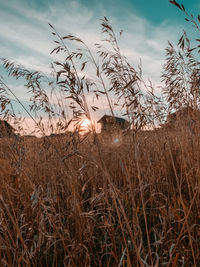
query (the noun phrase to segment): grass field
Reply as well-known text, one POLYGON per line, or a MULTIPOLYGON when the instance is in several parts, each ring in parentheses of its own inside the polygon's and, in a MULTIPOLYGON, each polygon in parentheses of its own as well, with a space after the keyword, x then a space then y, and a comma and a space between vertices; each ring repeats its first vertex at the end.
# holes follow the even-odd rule
MULTIPOLYGON (((192 40, 193 49, 185 31, 181 37, 176 48, 169 42, 166 51, 166 59, 161 73, 163 88, 154 88, 153 83, 144 81, 140 63, 137 69, 130 65, 127 58, 122 55, 116 35, 108 19, 104 17, 101 21, 102 41, 91 48, 79 38, 71 34, 61 36, 53 26, 49 23, 56 46, 50 53, 59 54, 58 60, 51 64, 52 75, 42 74, 33 70, 29 70, 5 58, 0 59, 1 64, 9 76, 22 81, 30 96, 30 105, 25 105, 0 75, 0 117, 12 121, 17 133, 23 132, 24 117, 19 118, 13 106, 15 100, 32 122, 31 133, 40 134, 41 138, 15 135, 9 138, 0 137, 0 266, 48 266, 91 267, 95 266, 120 267, 148 266, 153 267, 200 266, 200 111, 200 76, 199 45, 200 39, 192 40), (92 115, 99 107, 87 100, 87 96, 96 101, 101 100, 113 120, 116 114, 123 114, 129 123, 129 130, 120 131, 113 128, 108 132, 96 133, 92 115), (90 133, 80 136, 80 122, 89 122, 90 133), (47 136, 47 132, 54 135, 47 136)), ((200 15, 196 18, 175 0, 169 0, 183 12, 187 21, 199 32, 200 15)))
POLYGON ((198 265, 200 258, 200 216, 199 212, 200 200, 200 181, 199 177, 200 145, 200 135, 192 133, 183 128, 178 132, 164 130, 123 134, 119 138, 118 144, 112 141, 114 136, 89 136, 82 142, 69 137, 21 138, 17 140, 10 138, 0 140, 1 160, 0 215, 0 258, 1 266, 191 266, 198 265))

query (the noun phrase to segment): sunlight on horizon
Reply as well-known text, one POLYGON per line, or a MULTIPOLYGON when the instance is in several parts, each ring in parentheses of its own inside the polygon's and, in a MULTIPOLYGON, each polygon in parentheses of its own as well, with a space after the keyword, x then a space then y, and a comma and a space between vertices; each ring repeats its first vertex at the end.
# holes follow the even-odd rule
MULTIPOLYGON (((39 137, 41 137, 45 135, 48 136, 52 134, 57 134, 71 132, 77 131, 80 133, 79 134, 83 135, 92 131, 92 129, 95 129, 96 133, 100 133, 101 131, 101 125, 95 120, 90 121, 90 120, 86 118, 82 118, 79 122, 71 122, 65 130, 59 130, 56 125, 59 123, 59 120, 50 121, 53 127, 54 128, 50 127, 49 123, 48 118, 43 118, 42 123, 43 133, 40 126, 35 123, 39 123, 39 120, 41 124, 41 122, 39 119, 34 122, 31 118, 29 118, 25 117, 22 121, 21 119, 21 128, 18 128, 18 127, 14 120, 12 119, 9 121, 11 125, 15 128, 18 133, 23 136, 28 135, 33 135, 39 137)), ((67 126, 67 121, 66 124, 67 126)))
POLYGON ((78 124, 78 131, 83 134, 91 131, 92 129, 92 124, 91 120, 90 120, 86 118, 87 119, 82 119, 78 124))

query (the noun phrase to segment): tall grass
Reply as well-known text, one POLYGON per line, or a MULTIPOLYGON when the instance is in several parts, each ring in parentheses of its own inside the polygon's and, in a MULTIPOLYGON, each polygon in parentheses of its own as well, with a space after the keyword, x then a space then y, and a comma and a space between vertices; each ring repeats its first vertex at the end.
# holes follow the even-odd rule
MULTIPOLYGON (((199 124, 197 120, 192 131, 185 123, 180 121, 173 127, 162 127, 158 130, 155 126, 163 123, 167 108, 170 112, 188 106, 197 110, 199 106, 198 83, 198 60, 192 65, 192 50, 187 47, 188 58, 183 43, 185 34, 179 43, 181 49, 178 54, 171 43, 166 51, 167 59, 163 71, 165 86, 163 92, 166 97, 167 105, 155 94, 153 89, 144 82, 140 70, 136 71, 121 53, 114 31, 106 17, 102 21, 102 31, 107 37, 107 47, 98 43, 96 56, 83 41, 73 35, 61 36, 51 24, 57 45, 53 52, 65 54, 63 62, 56 61, 53 65, 54 77, 46 77, 40 73, 27 70, 3 58, 3 64, 9 75, 26 80, 26 86, 31 93, 32 109, 26 111, 35 123, 35 131, 42 134, 42 138, 17 136, 13 138, 0 138, 0 266, 7 266, 198 266, 200 259, 200 214, 199 210, 200 190, 199 168, 200 164, 200 145, 199 124), (89 91, 98 98, 103 94, 106 98, 111 114, 115 116, 115 110, 112 105, 111 97, 114 93, 117 100, 133 127, 125 132, 115 131, 107 133, 97 134, 92 126, 88 134, 80 136, 76 131, 72 133, 68 131, 71 121, 68 120, 65 101, 70 98, 73 116, 72 121, 77 122, 84 116, 91 120, 91 109, 98 109, 86 102, 86 95, 89 91), (65 132, 65 135, 46 136, 43 122, 32 115, 31 111, 42 111, 48 115, 48 124, 52 132, 65 132), (80 49, 71 52, 65 40, 80 43, 80 49), (88 65, 94 67, 95 79, 80 73, 87 70, 88 65), (154 131, 143 131, 144 126, 154 126, 154 131), (44 89, 48 84, 51 94, 44 89), (190 60, 183 64, 184 56, 190 60), (57 124, 52 123, 57 119, 57 124)), ((1 111, 5 118, 14 117, 19 128, 21 124, 12 108, 11 95, 23 105, 1 79, 1 111)), ((174 4, 185 12, 185 8, 174 1, 170 1, 174 4)))

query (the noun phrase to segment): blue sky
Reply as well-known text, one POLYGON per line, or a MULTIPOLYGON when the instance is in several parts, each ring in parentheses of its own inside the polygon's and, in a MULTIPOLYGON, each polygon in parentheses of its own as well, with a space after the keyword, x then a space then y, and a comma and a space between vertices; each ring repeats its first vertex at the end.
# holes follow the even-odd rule
MULTIPOLYGON (((189 25, 184 20, 184 14, 166 0, 79 0, 34 0, 30 1, 20 0, 0 0, 0 57, 7 57, 23 65, 28 68, 41 71, 47 74, 49 73, 50 62, 56 58, 49 53, 54 47, 53 40, 48 22, 49 22, 63 35, 70 33, 80 36, 90 47, 101 39, 100 30, 100 19, 106 16, 111 22, 116 31, 123 29, 123 33, 120 44, 123 53, 135 67, 142 60, 143 71, 145 79, 151 79, 156 88, 160 85, 160 75, 165 53, 164 50, 167 45, 168 40, 176 44, 184 29, 189 30, 189 25)), ((22 85, 10 79, 7 79, 1 67, 0 74, 3 74, 6 79, 8 84, 15 92, 22 101, 28 101, 28 97, 22 85)), ((200 9, 200 4, 198 0, 183 0, 178 2, 183 4, 187 10, 196 15, 200 9)))

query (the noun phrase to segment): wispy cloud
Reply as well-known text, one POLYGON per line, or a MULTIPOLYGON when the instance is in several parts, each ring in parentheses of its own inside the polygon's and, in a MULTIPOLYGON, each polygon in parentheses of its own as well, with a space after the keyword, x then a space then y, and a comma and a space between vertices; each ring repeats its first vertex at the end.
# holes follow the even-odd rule
MULTIPOLYGON (((179 36, 179 29, 171 25, 169 21, 164 21, 159 25, 154 25, 146 19, 127 11, 126 17, 125 15, 122 21, 112 15, 112 10, 106 10, 99 1, 97 8, 93 9, 84 5, 78 1, 72 1, 52 2, 41 10, 31 6, 29 2, 25 1, 16 2, 13 0, 9 1, 4 1, 1 6, 0 15, 0 23, 2 30, 0 33, 0 57, 6 57, 11 58, 20 64, 31 69, 44 72, 45 74, 49 73, 50 62, 55 59, 55 55, 50 55, 51 50, 55 47, 48 22, 54 25, 61 35, 72 33, 82 38, 91 47, 102 38, 100 35, 100 19, 105 15, 110 19, 116 31, 125 30, 120 40, 121 51, 136 68, 141 58, 145 80, 150 78, 155 85, 160 85, 160 77, 162 65, 164 62, 164 50, 167 44, 167 40, 177 41, 177 36, 179 36)), ((27 101, 27 97, 24 93, 24 88, 14 83, 9 85, 15 89, 16 93, 23 101, 27 101)), ((102 112, 107 109, 107 105, 105 101, 104 105, 99 104, 102 112)), ((88 102, 92 103, 92 97, 90 97, 88 102)))
MULTIPOLYGON (((25 1, 23 5, 17 5, 13 0, 11 7, 9 2, 4 8, 0 10, 0 22, 1 26, 4 30, 0 32, 0 39, 7 43, 7 47, 3 46, 4 49, 0 52, 3 56, 10 56, 16 59, 21 58, 25 55, 29 55, 28 61, 32 62, 32 57, 35 57, 39 64, 51 59, 50 52, 54 45, 52 39, 48 22, 51 22, 61 34, 73 33, 79 36, 90 45, 98 40, 100 36, 98 31, 99 27, 99 19, 105 14, 97 14, 90 10, 78 1, 70 1, 59 3, 59 2, 47 6, 46 10, 42 12, 29 7, 25 1), (10 8, 8 10, 8 4, 10 8)), ((162 49, 163 45, 166 41, 167 37, 172 38, 176 35, 176 30, 166 24, 158 26, 152 26, 150 22, 131 13, 132 14, 127 14, 127 18, 123 23, 119 23, 118 18, 111 18, 116 28, 123 27, 125 32, 124 36, 122 39, 122 47, 128 51, 133 51, 127 55, 130 56, 138 56, 138 58, 130 58, 130 60, 135 60, 151 58, 152 60, 157 59, 162 55, 162 49)))

